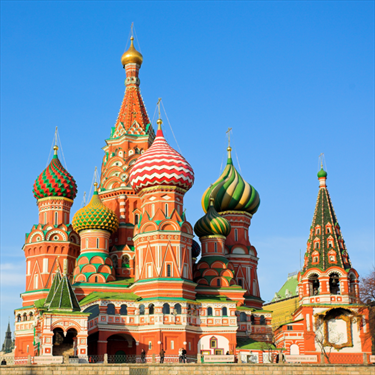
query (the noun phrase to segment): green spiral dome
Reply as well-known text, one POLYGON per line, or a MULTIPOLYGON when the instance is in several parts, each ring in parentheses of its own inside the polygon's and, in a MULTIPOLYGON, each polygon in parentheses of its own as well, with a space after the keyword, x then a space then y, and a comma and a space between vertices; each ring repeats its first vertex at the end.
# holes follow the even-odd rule
POLYGON ((200 219, 195 223, 194 230, 197 236, 201 238, 201 237, 213 235, 221 235, 227 237, 231 230, 231 226, 228 220, 218 214, 214 207, 213 200, 211 200, 210 205, 206 214, 200 219))
POLYGON ((244 211, 253 214, 256 212, 260 204, 260 198, 258 192, 249 184, 244 180, 233 165, 231 155, 231 149, 229 146, 227 164, 223 172, 217 181, 208 188, 204 193, 202 199, 202 206, 204 211, 207 212, 210 202, 210 198, 214 198, 214 205, 217 212, 230 211, 244 211))
POLYGON ((114 212, 103 204, 98 195, 98 191, 95 191, 91 200, 89 204, 77 211, 73 218, 72 223, 73 227, 76 232, 79 232, 83 230, 98 229, 105 230, 113 233, 117 230, 119 226, 119 222, 117 217, 114 212))

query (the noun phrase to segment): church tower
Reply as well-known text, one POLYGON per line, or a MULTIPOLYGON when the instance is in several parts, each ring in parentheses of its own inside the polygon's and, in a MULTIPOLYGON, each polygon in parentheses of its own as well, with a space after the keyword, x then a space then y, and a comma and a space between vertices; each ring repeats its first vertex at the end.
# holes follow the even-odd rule
POLYGON ((114 211, 119 220, 119 228, 113 234, 109 240, 109 248, 117 275, 123 277, 134 277, 134 249, 133 238, 134 226, 138 224, 141 213, 140 206, 141 202, 129 184, 129 174, 132 167, 140 156, 150 147, 155 137, 140 91, 140 84, 139 73, 143 60, 142 54, 134 48, 134 37, 131 37, 129 49, 122 55, 121 62, 126 74, 124 98, 114 127, 112 127, 111 133, 103 149, 105 153, 101 170, 101 177, 98 192, 101 201, 108 207, 114 211))
POLYGON ((358 280, 358 274, 356 270, 352 268, 351 262, 348 253, 327 187, 327 173, 323 168, 318 172, 319 190, 316 205, 305 255, 303 268, 299 275, 299 296, 301 304, 321 303, 328 304, 347 304, 358 303, 359 299, 358 280))
POLYGON ((204 193, 202 199, 202 206, 204 211, 208 212, 211 198, 214 198, 214 207, 216 211, 230 223, 231 230, 225 241, 225 255, 234 267, 235 273, 234 280, 236 284, 246 290, 245 295, 245 305, 256 308, 261 308, 263 302, 260 297, 260 292, 257 273, 258 258, 256 248, 250 244, 249 229, 252 217, 257 210, 260 204, 260 198, 258 192, 249 184, 244 180, 236 169, 233 164, 231 153, 232 150, 229 144, 227 151, 228 151, 227 164, 223 172, 217 181, 212 184, 204 193))
POLYGON ((175 150, 165 140, 161 126, 162 121, 159 117, 157 134, 154 143, 137 161, 131 170, 130 181, 132 187, 141 200, 139 221, 134 230, 134 239, 137 264, 135 272, 135 291, 139 296, 146 298, 155 296, 155 289, 159 297, 181 297, 189 299, 195 299, 195 285, 192 273, 192 257, 193 231, 191 225, 187 222, 183 208, 183 201, 185 193, 191 188, 194 182, 194 172, 188 162, 175 150))
POLYGON ((74 231, 70 223, 70 210, 77 193, 77 186, 75 180, 62 165, 58 157, 58 146, 54 145, 54 155, 50 163, 35 181, 33 191, 39 210, 39 221, 25 237, 25 244, 23 248, 26 259, 26 291, 22 295, 24 306, 30 305, 38 299, 45 298, 52 283, 56 268, 66 269, 69 277, 73 274, 76 259, 79 254, 79 237, 74 231))

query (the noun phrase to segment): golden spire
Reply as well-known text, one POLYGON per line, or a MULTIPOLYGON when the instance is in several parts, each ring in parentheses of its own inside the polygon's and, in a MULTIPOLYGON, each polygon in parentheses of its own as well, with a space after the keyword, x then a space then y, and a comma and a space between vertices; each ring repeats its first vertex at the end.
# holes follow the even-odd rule
POLYGON ((161 130, 162 121, 161 119, 160 106, 161 98, 159 98, 157 103, 158 109, 158 118, 157 122, 158 128, 157 130, 161 130))
POLYGON ((133 41, 134 41, 133 32, 133 22, 131 26, 131 31, 130 46, 128 50, 123 54, 121 58, 121 62, 124 68, 126 67, 124 66, 130 63, 135 63, 141 66, 143 61, 143 57, 142 54, 135 49, 133 41))
POLYGON ((57 155, 58 147, 57 142, 58 144, 58 139, 57 141, 58 135, 58 128, 56 125, 55 132, 55 144, 53 148, 54 152, 54 155, 57 155))

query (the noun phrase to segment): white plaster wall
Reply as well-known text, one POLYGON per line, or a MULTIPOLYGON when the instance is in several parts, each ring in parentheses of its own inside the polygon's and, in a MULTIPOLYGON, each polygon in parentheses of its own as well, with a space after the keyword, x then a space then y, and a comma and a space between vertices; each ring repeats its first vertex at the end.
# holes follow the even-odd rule
POLYGON ((213 353, 214 355, 214 350, 217 349, 224 349, 224 356, 228 350, 229 352, 229 340, 226 338, 222 336, 218 335, 208 335, 201 338, 198 343, 198 352, 199 354, 201 350, 210 350, 212 355, 213 353), (210 348, 210 339, 214 336, 218 341, 217 348, 213 349, 214 348, 210 348))

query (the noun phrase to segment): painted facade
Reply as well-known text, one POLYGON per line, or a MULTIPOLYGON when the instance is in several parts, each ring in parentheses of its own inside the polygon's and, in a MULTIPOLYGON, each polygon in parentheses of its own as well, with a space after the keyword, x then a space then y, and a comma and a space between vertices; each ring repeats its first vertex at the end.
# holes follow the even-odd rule
MULTIPOLYGON (((322 361, 328 361, 332 363, 363 363, 364 359, 363 354, 371 354, 371 338, 369 330, 369 309, 359 302, 358 273, 352 266, 342 234, 327 187, 327 174, 322 168, 318 173, 319 189, 317 200, 302 270, 298 274, 298 295, 299 305, 292 315, 290 320, 279 326, 275 331, 275 338, 278 348, 286 348, 286 354, 297 355, 316 355, 322 361)), ((287 300, 282 301, 273 301, 275 306, 287 300)), ((273 309, 272 303, 266 307, 273 309)))
POLYGON ((185 218, 184 197, 194 182, 194 171, 186 159, 169 145, 163 135, 160 115, 155 133, 141 95, 139 73, 144 58, 135 48, 131 38, 131 45, 121 58, 126 75, 124 96, 117 119, 106 140, 100 178, 90 202, 70 217, 70 210, 77 193, 77 185, 74 179, 60 163, 56 145, 52 161, 34 183, 34 193, 39 209, 39 221, 26 236, 24 250, 26 261, 26 289, 22 295, 23 307, 15 311, 16 357, 63 355, 77 355, 87 359, 94 356, 122 354, 132 358, 141 354, 142 348, 146 351, 148 359, 164 350, 169 361, 176 359, 180 348, 186 348, 187 355, 236 353, 237 339, 241 338, 243 344, 270 341, 271 313, 263 310, 257 274, 258 253, 250 242, 248 233, 252 218, 261 203, 258 192, 244 180, 233 165, 229 146, 227 165, 219 179, 208 188, 202 199, 204 215, 194 226, 185 218), (194 229, 202 244, 194 240, 194 229))

